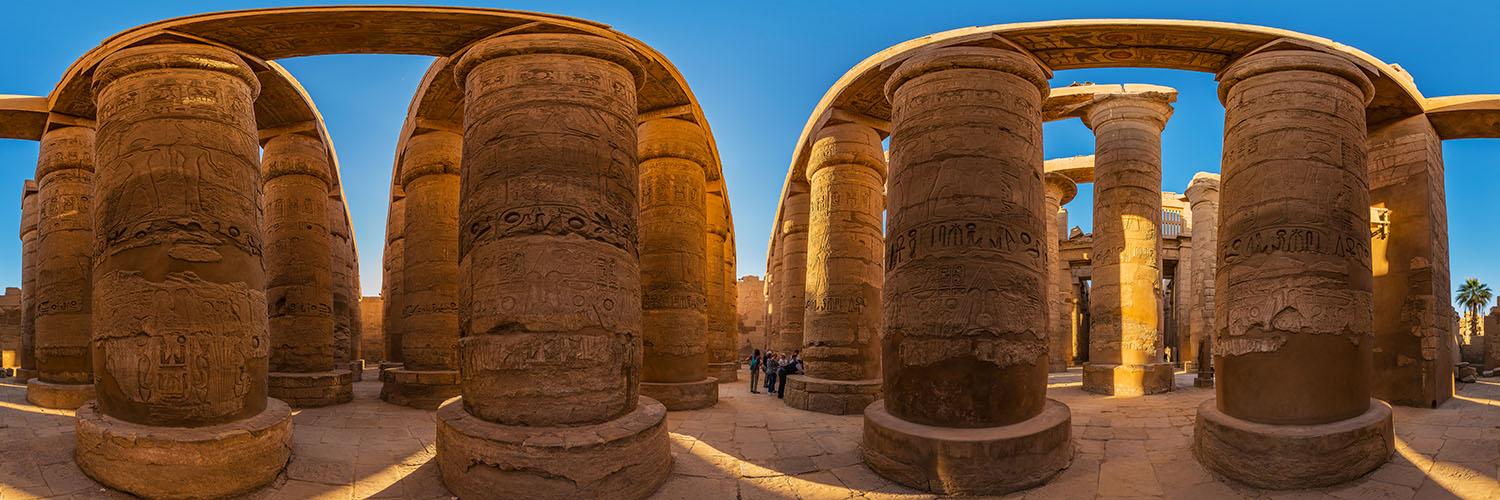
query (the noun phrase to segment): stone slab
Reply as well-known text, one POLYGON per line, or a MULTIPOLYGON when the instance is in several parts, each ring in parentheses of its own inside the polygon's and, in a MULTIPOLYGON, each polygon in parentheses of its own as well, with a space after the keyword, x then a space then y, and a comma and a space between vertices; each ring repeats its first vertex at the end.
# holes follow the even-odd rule
POLYGON ((669 411, 691 410, 711 407, 718 402, 718 394, 717 379, 710 377, 701 381, 681 383, 656 383, 640 382, 640 394, 657 400, 669 411))
POLYGON ((1195 377, 1193 381, 1194 387, 1199 388, 1213 388, 1215 383, 1213 378, 1199 377, 1195 377))
POLYGON ((784 401, 788 406, 804 410, 837 415, 861 414, 871 403, 881 398, 881 379, 847 381, 816 378, 803 375, 792 375, 787 378, 784 401))
POLYGON ((32 369, 17 368, 14 373, 14 377, 20 380, 25 381, 38 377, 38 370, 32 369))
POLYGON ((299 373, 274 372, 268 373, 268 396, 282 400, 292 407, 297 408, 318 407, 346 403, 353 399, 352 385, 353 377, 349 370, 332 370, 327 372, 299 373))
POLYGON ((1083 390, 1094 393, 1117 396, 1139 396, 1164 393, 1173 390, 1175 386, 1174 376, 1175 366, 1170 363, 1127 364, 1086 363, 1083 369, 1083 390))
POLYGON ((35 405, 46 408, 63 409, 76 409, 80 407, 86 402, 95 398, 95 388, 93 384, 56 384, 44 382, 39 379, 34 378, 27 381, 27 401, 35 405))
POLYGON ((264 411, 250 418, 226 424, 194 428, 154 427, 125 422, 100 413, 95 402, 88 402, 77 411, 75 424, 77 465, 89 476, 107 486, 145 498, 168 500, 222 498, 249 492, 273 481, 285 466, 291 454, 291 409, 284 403, 271 398, 264 411))
POLYGON ((1236 418, 1218 410, 1215 399, 1209 399, 1200 404, 1194 430, 1193 455, 1206 467, 1231 479, 1254 487, 1279 490, 1322 487, 1338 484, 1360 477, 1385 463, 1395 451, 1392 410, 1389 404, 1372 398, 1368 411, 1357 417, 1323 425, 1276 425, 1256 423, 1236 418))
POLYGON ((437 370, 433 371, 409 370, 399 367, 393 367, 382 372, 383 384, 380 395, 381 399, 389 403, 415 408, 431 410, 436 409, 449 399, 460 396, 459 374, 457 370, 437 370))
POLYGON ((728 362, 726 363, 708 363, 708 376, 717 379, 718 383, 734 382, 738 380, 739 362, 728 362))
POLYGON ((984 428, 944 428, 908 422, 894 416, 885 409, 882 399, 865 408, 862 449, 866 465, 885 478, 906 486, 944 495, 1001 495, 1045 484, 1072 462, 1071 409, 1056 400, 1048 399, 1042 413, 1030 419, 1007 426, 984 428))
POLYGON ((474 417, 463 409, 462 398, 450 399, 437 412, 436 460, 446 487, 459 498, 499 498, 572 499, 595 498, 642 499, 654 492, 668 478, 673 462, 666 425, 666 409, 661 403, 643 396, 635 410, 621 417, 598 424, 570 427, 536 427, 500 425, 474 417))

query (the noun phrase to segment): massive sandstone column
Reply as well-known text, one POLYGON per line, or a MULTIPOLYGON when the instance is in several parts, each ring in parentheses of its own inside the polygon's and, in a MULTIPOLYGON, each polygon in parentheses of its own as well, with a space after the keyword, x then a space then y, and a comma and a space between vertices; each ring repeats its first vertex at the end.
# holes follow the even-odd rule
POLYGON ((400 177, 404 200, 404 229, 400 340, 401 367, 388 369, 383 373, 381 398, 389 403, 434 410, 446 400, 459 395, 459 383, 457 342, 460 335, 458 302, 460 181, 459 176, 463 137, 453 132, 433 131, 411 137, 406 143, 400 177))
POLYGON ((725 254, 727 249, 728 223, 723 189, 707 190, 704 204, 707 223, 705 237, 706 264, 705 271, 705 291, 707 298, 707 306, 709 349, 708 375, 714 378, 720 383, 736 381, 738 368, 736 345, 737 335, 733 327, 734 321, 730 311, 734 302, 726 292, 726 287, 733 287, 732 272, 725 272, 728 261, 725 254))
POLYGON ((1076 182, 1059 173, 1048 173, 1044 175, 1045 198, 1046 204, 1041 214, 1046 223, 1045 244, 1049 266, 1046 270, 1046 282, 1045 299, 1048 304, 1047 327, 1049 342, 1049 372, 1066 372, 1071 361, 1072 347, 1072 335, 1071 320, 1068 316, 1063 288, 1069 281, 1069 274, 1060 257, 1061 232, 1066 230, 1066 212, 1060 207, 1076 197, 1077 187, 1076 182))
POLYGON ((316 407, 352 401, 352 377, 345 365, 337 365, 335 357, 336 345, 330 236, 327 217, 328 192, 330 180, 329 157, 321 140, 301 134, 285 134, 268 139, 262 160, 266 288, 269 312, 270 359, 267 394, 294 407, 316 407))
POLYGON ((708 407, 718 402, 716 380, 707 375, 710 338, 705 307, 705 228, 704 199, 706 170, 712 161, 701 127, 685 120, 666 118, 647 121, 639 126, 640 160, 640 249, 643 317, 644 361, 640 392, 659 401, 669 410, 684 410, 708 407))
POLYGON ((1060 254, 1062 243, 1069 240, 1069 211, 1060 207, 1057 212, 1055 224, 1058 229, 1059 253, 1057 261, 1054 265, 1050 283, 1057 283, 1057 297, 1051 304, 1057 305, 1058 309, 1054 311, 1049 311, 1049 317, 1054 318, 1054 327, 1061 339, 1060 347, 1062 351, 1059 355, 1067 367, 1076 366, 1079 359, 1080 325, 1079 300, 1075 291, 1078 284, 1072 273, 1071 263, 1061 258, 1060 254))
POLYGON ((380 375, 382 383, 386 380, 385 374, 388 369, 401 366, 401 325, 402 297, 404 290, 403 280, 404 248, 405 238, 404 234, 405 196, 397 179, 392 188, 388 212, 383 260, 382 303, 382 318, 384 358, 380 365, 380 375))
POLYGON ((782 238, 780 249, 782 264, 780 276, 781 294, 778 304, 781 308, 778 344, 773 349, 788 354, 800 350, 803 345, 806 271, 810 204, 809 185, 795 181, 790 186, 791 192, 788 196, 783 207, 782 238))
POLYGON ((528 34, 499 37, 476 44, 456 63, 455 78, 464 92, 464 140, 461 196, 460 293, 462 338, 459 343, 462 398, 437 410, 437 461, 448 489, 462 498, 644 498, 664 482, 672 466, 663 405, 637 393, 642 364, 642 300, 638 253, 637 83, 643 76, 635 55, 616 41, 574 34, 528 34))
POLYGON ((1215 297, 1215 271, 1217 264, 1217 237, 1220 175, 1200 171, 1194 177, 1185 192, 1190 204, 1194 243, 1191 253, 1191 275, 1193 294, 1189 311, 1190 340, 1195 350, 1195 367, 1197 374, 1194 383, 1195 387, 1213 387, 1213 344, 1215 297))
POLYGON ((1320 487, 1354 479, 1385 463, 1394 450, 1391 408, 1384 402, 1371 398, 1372 288, 1365 108, 1375 92, 1363 69, 1341 56, 1307 50, 1269 50, 1245 56, 1220 73, 1219 93, 1226 110, 1216 292, 1214 364, 1217 397, 1200 405, 1195 427, 1194 453, 1205 466, 1238 481, 1260 488, 1283 489, 1320 487))
POLYGON ((329 240, 328 252, 331 256, 332 300, 334 327, 334 360, 338 368, 348 368, 356 381, 360 377, 358 342, 359 333, 357 327, 359 293, 354 284, 357 279, 357 270, 354 264, 352 233, 342 195, 336 183, 331 183, 329 196, 326 201, 326 217, 329 240))
MULTIPOLYGON (((768 257, 766 288, 766 301, 767 313, 766 326, 767 330, 763 347, 765 352, 775 351, 781 344, 780 335, 783 312, 781 305, 781 299, 784 288, 782 246, 773 244, 768 257)), ((782 224, 778 221, 774 226, 772 238, 779 243, 780 239, 780 228, 782 224)))
POLYGON ((76 409, 95 396, 89 347, 91 331, 91 275, 93 247, 89 205, 94 166, 93 156, 94 130, 84 127, 63 127, 47 131, 42 137, 37 170, 35 268, 32 300, 34 328, 34 356, 38 375, 27 382, 27 401, 41 407, 76 409))
POLYGON ((741 353, 741 343, 738 284, 736 247, 733 233, 732 221, 728 217, 729 205, 725 203, 727 235, 724 242, 722 271, 725 285, 723 292, 726 305, 724 325, 730 348, 734 371, 732 381, 738 381, 738 370, 741 365, 740 361, 749 353, 741 353))
POLYGON ((948 47, 924 53, 901 63, 885 86, 893 111, 888 192, 883 347, 884 398, 865 409, 863 452, 867 466, 900 484, 948 495, 997 495, 1042 484, 1070 463, 1072 455, 1070 409, 1047 396, 1047 324, 1045 226, 1042 151, 1041 103, 1048 93, 1047 70, 1029 56, 993 47, 948 47))
POLYGON ((1090 362, 1084 365, 1083 389, 1090 392, 1122 396, 1137 396, 1172 391, 1174 365, 1163 362, 1163 339, 1160 320, 1162 299, 1160 247, 1161 181, 1160 134, 1172 112, 1176 91, 1160 87, 1138 92, 1127 86, 1121 93, 1097 95, 1084 111, 1083 121, 1096 135, 1092 267, 1092 282, 1090 298, 1090 362))
POLYGON ((806 173, 811 188, 805 293, 802 356, 805 361, 805 374, 788 377, 785 403, 795 408, 834 414, 855 414, 879 398, 881 362, 880 351, 881 291, 885 276, 881 261, 885 247, 882 230, 886 165, 879 132, 865 125, 848 123, 824 126, 814 142, 806 173))
POLYGON ((24 181, 23 187, 20 232, 20 237, 22 244, 22 283, 20 361, 16 377, 21 380, 28 380, 37 377, 35 350, 35 331, 37 255, 36 248, 38 237, 37 195, 38 187, 34 180, 29 179, 24 181))
POLYGON ((104 485, 146 498, 218 498, 250 491, 275 479, 290 456, 291 414, 287 404, 267 397, 268 350, 266 282, 262 264, 261 179, 257 132, 253 104, 260 85, 251 69, 232 51, 203 45, 165 44, 126 48, 106 57, 93 72, 97 120, 92 227, 98 253, 93 274, 93 329, 92 348, 97 398, 77 410, 77 461, 82 470, 104 485))

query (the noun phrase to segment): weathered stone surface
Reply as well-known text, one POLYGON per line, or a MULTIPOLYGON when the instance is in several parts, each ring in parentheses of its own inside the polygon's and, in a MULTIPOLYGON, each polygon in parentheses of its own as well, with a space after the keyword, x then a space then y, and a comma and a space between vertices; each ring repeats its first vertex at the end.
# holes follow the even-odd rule
POLYGON ((1200 404, 1194 430, 1194 456, 1208 468, 1242 483, 1260 488, 1280 490, 1322 487, 1338 484, 1360 477, 1384 463, 1395 451, 1391 406, 1382 401, 1371 399, 1367 413, 1356 417, 1319 425, 1277 425, 1257 423, 1233 417, 1219 410, 1211 399, 1200 404))
POLYGON ((49 383, 39 377, 27 380, 27 401, 42 408, 77 409, 87 401, 95 398, 94 384, 83 384, 49 383))
POLYGON ((1044 410, 1032 418, 1006 426, 959 429, 918 424, 892 416, 879 401, 864 410, 864 434, 861 447, 866 465, 884 477, 902 485, 946 495, 999 495, 1045 484, 1071 463, 1073 454, 1070 409, 1056 400, 1047 400, 1044 410))
POLYGON ((707 329, 709 357, 707 376, 714 377, 721 383, 735 381, 738 370, 738 357, 736 347, 738 331, 733 325, 735 318, 730 311, 735 299, 726 290, 726 286, 733 286, 733 272, 726 272, 724 268, 729 260, 725 255, 726 250, 733 252, 732 248, 727 248, 728 223, 724 193, 719 190, 710 189, 705 192, 704 204, 706 225, 705 240, 705 285, 707 329))
POLYGON ((802 349, 806 306, 805 297, 806 272, 810 208, 810 187, 804 183, 794 183, 789 186, 790 191, 783 205, 784 212, 779 231, 781 240, 777 253, 782 265, 776 273, 779 292, 777 306, 781 309, 778 315, 777 342, 770 348, 778 352, 789 353, 802 349))
POLYGON ((379 296, 361 296, 358 305, 361 317, 361 333, 359 337, 363 364, 370 365, 377 365, 385 362, 384 327, 383 317, 384 307, 384 298, 379 296))
POLYGON ((320 372, 279 373, 273 372, 269 378, 268 389, 272 397, 280 400, 295 408, 305 408, 325 406, 349 402, 352 398, 352 383, 354 379, 353 371, 345 369, 338 369, 320 372))
POLYGON ((22 263, 21 328, 18 378, 24 380, 35 377, 37 373, 35 357, 35 311, 37 260, 36 248, 38 224, 37 212, 38 208, 37 183, 29 179, 23 182, 20 233, 22 245, 22 263))
POLYGON ((271 399, 262 412, 249 418, 203 427, 188 428, 139 425, 113 418, 101 412, 94 402, 87 403, 76 412, 77 465, 91 477, 108 486, 145 498, 175 500, 223 498, 249 492, 274 480, 290 458, 292 445, 291 410, 286 404, 271 399))
POLYGON ((641 382, 639 390, 641 395, 649 397, 658 401, 671 411, 691 410, 712 407, 718 400, 717 379, 710 377, 703 380, 688 382, 641 382))
POLYGON ((1175 389, 1173 375, 1176 367, 1171 363, 1152 363, 1123 365, 1099 363, 1088 363, 1083 366, 1083 387, 1090 392, 1120 396, 1139 396, 1164 393, 1175 389))
POLYGON ((388 211, 383 268, 382 295, 382 326, 384 334, 385 362, 401 363, 401 330, 402 296, 404 292, 404 286, 402 278, 404 262, 404 234, 405 196, 398 183, 392 187, 390 207, 388 211))
POLYGON ((34 351, 37 380, 46 383, 27 386, 47 392, 28 399, 43 407, 76 408, 93 395, 92 361, 90 356, 93 235, 91 228, 90 195, 93 182, 94 130, 84 127, 62 127, 43 134, 37 170, 35 268, 33 307, 34 351))
POLYGON ((784 400, 787 405, 794 408, 838 415, 859 414, 873 402, 880 399, 880 379, 851 380, 851 381, 816 378, 804 375, 792 375, 787 378, 784 394, 784 400))
POLYGON ((1213 342, 1216 295, 1216 281, 1218 237, 1220 175, 1200 171, 1193 178, 1185 192, 1189 200, 1192 220, 1192 237, 1194 244, 1190 256, 1192 261, 1190 278, 1194 292, 1189 312, 1190 341, 1195 351, 1197 377, 1194 382, 1195 387, 1213 387, 1213 342))
POLYGON ((359 359, 358 331, 358 280, 357 259, 353 248, 352 233, 346 213, 346 209, 339 187, 331 184, 327 200, 325 204, 327 221, 331 275, 334 360, 337 365, 344 366, 350 361, 359 359))
POLYGON ((1067 225, 1067 213, 1061 206, 1072 200, 1078 192, 1077 184, 1066 176, 1055 173, 1048 173, 1044 176, 1046 205, 1042 214, 1046 224, 1045 239, 1049 265, 1046 275, 1047 284, 1045 297, 1048 303, 1048 349, 1049 373, 1064 372, 1073 360, 1073 338, 1071 308, 1066 299, 1072 292, 1064 287, 1071 287, 1067 263, 1060 262, 1060 243, 1067 225))
POLYGON ((380 379, 383 383, 379 398, 389 403, 429 410, 436 409, 445 401, 459 395, 461 390, 458 385, 460 378, 458 370, 409 370, 399 365, 381 370, 380 379))

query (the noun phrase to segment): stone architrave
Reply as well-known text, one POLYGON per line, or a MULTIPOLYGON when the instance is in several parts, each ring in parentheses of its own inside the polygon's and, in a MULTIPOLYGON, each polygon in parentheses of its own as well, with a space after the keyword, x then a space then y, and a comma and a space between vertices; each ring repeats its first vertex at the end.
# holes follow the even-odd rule
POLYGON ((97 119, 92 227, 97 253, 93 276, 92 354, 97 397, 76 411, 76 462, 85 473, 106 486, 146 498, 220 498, 245 493, 273 481, 284 468, 291 453, 291 408, 267 395, 268 338, 266 284, 262 255, 260 152, 253 103, 261 87, 251 68, 234 51, 203 45, 161 44, 131 47, 106 56, 93 73, 97 119))
POLYGON ((640 392, 657 400, 669 410, 699 409, 715 405, 718 396, 717 381, 708 374, 710 336, 706 307, 705 280, 707 261, 705 249, 706 217, 704 212, 707 169, 713 162, 702 128, 694 123, 672 117, 647 121, 639 125, 640 217, 640 243, 644 349, 644 360, 640 392))
POLYGON ((388 369, 401 366, 401 312, 402 308, 404 251, 405 243, 405 194, 400 187, 399 180, 392 186, 385 235, 386 240, 382 266, 383 271, 382 292, 382 318, 384 358, 380 365, 381 382, 385 381, 384 374, 388 369))
POLYGON ((1029 55, 991 47, 947 47, 918 54, 899 65, 884 87, 893 107, 887 208, 886 275, 883 292, 883 397, 865 410, 862 449, 866 464, 880 475, 904 485, 944 495, 1001 495, 1047 482, 1072 461, 1071 412, 1065 404, 1047 398, 1047 301, 1044 295, 1049 256, 1045 252, 1044 201, 1041 104, 1048 92, 1048 71, 1029 55))
POLYGON ((884 250, 883 221, 886 163, 879 133, 867 125, 847 123, 824 126, 814 143, 807 172, 810 188, 810 203, 802 354, 805 374, 788 376, 785 392, 785 404, 795 408, 834 414, 856 414, 880 398, 881 355, 880 351, 881 291, 885 277, 882 262, 884 250))
POLYGON ((34 180, 26 179, 23 185, 20 232, 20 239, 22 243, 22 277, 20 358, 16 378, 27 381, 38 376, 35 355, 35 309, 37 261, 36 245, 38 238, 37 196, 38 186, 34 180))
POLYGON ((432 131, 409 138, 406 146, 400 176, 404 200, 404 229, 400 340, 401 366, 387 369, 382 374, 381 398, 390 403, 424 409, 434 409, 460 393, 458 368, 459 308, 457 295, 459 267, 459 175, 464 137, 449 131, 432 131))
POLYGON ((1126 86, 1123 92, 1096 95, 1084 111, 1083 120, 1096 134, 1091 298, 1090 303, 1090 358, 1083 370, 1083 390, 1095 393, 1120 396, 1139 396, 1171 391, 1174 387, 1174 366, 1163 359, 1160 220, 1161 216, 1161 132, 1171 114, 1177 91, 1156 86, 1126 86))
POLYGON ((461 498, 646 498, 667 479, 672 461, 662 404, 638 393, 642 366, 642 299, 638 249, 637 85, 644 76, 634 53, 614 40, 575 34, 524 34, 498 37, 475 44, 459 59, 454 74, 464 97, 464 141, 460 215, 460 305, 464 312, 459 350, 462 396, 437 410, 436 460, 448 489, 461 498))
POLYGON ((331 257, 327 209, 330 178, 330 160, 326 149, 320 139, 300 134, 282 134, 265 142, 262 166, 264 221, 264 256, 269 319, 270 355, 267 394, 297 408, 326 406, 352 401, 352 373, 336 361, 337 343, 333 302, 333 273, 335 264, 331 257))
POLYGON ((806 272, 810 203, 809 185, 795 180, 790 186, 791 193, 787 197, 783 207, 783 220, 780 228, 781 236, 780 254, 782 262, 778 277, 781 288, 778 305, 781 309, 779 316, 778 342, 772 349, 788 355, 801 349, 803 342, 806 272))
POLYGON ((1076 182, 1064 175, 1056 173, 1047 173, 1044 177, 1046 207, 1042 213, 1046 223, 1045 239, 1049 265, 1046 280, 1045 297, 1048 303, 1049 373, 1066 372, 1072 358, 1072 325, 1067 313, 1069 309, 1065 303, 1066 293, 1062 288, 1069 282, 1070 276, 1060 256, 1061 231, 1065 230, 1068 214, 1060 207, 1072 200, 1078 192, 1076 182))
POLYGON ((94 130, 84 127, 63 127, 47 131, 42 138, 37 173, 37 239, 35 244, 34 351, 38 375, 27 382, 27 401, 41 407, 75 409, 94 397, 92 362, 90 357, 93 238, 89 205, 93 179, 94 130))
POLYGON ((1324 487, 1357 478, 1385 463, 1394 452, 1392 412, 1388 403, 1371 398, 1372 326, 1372 282, 1365 110, 1375 91, 1363 68, 1341 56, 1274 45, 1241 58, 1219 74, 1219 95, 1226 109, 1216 288, 1214 364, 1217 397, 1199 405, 1194 432, 1194 456, 1208 468, 1234 480, 1259 488, 1286 489, 1324 487))
POLYGON ((1215 297, 1215 273, 1217 262, 1219 188, 1220 182, 1219 174, 1200 172, 1194 176, 1184 194, 1189 199, 1193 230, 1192 235, 1194 244, 1190 255, 1192 287, 1194 291, 1189 312, 1190 338, 1195 348, 1195 387, 1213 387, 1213 344, 1215 297))
POLYGON ((733 249, 729 247, 727 207, 723 189, 712 189, 706 192, 705 207, 707 226, 705 241, 706 262, 705 273, 705 293, 707 297, 707 309, 709 345, 708 375, 714 378, 720 383, 736 381, 739 364, 736 343, 738 335, 732 310, 737 299, 726 288, 734 288, 733 271, 729 263, 732 257, 727 257, 725 253, 733 249))

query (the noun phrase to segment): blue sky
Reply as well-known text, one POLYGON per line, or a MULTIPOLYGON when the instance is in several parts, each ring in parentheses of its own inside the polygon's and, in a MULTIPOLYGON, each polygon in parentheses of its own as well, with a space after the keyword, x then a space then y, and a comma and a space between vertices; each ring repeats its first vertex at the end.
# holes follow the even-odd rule
MULTIPOLYGON (((1413 3, 1378 0, 1351 2, 1180 2, 1164 1, 972 2, 894 1, 830 2, 655 2, 522 0, 505 2, 473 1, 464 5, 537 11, 575 16, 606 23, 657 48, 678 66, 702 104, 721 150, 736 225, 740 274, 762 274, 770 222, 793 146, 811 110, 832 83, 858 61, 896 43, 947 29, 1004 23, 1077 18, 1164 18, 1226 21, 1283 28, 1329 38, 1358 48, 1409 70, 1426 96, 1500 92, 1500 53, 1493 49, 1499 3, 1490 1, 1413 3)), ((308 89, 326 118, 340 156, 360 250, 363 293, 378 295, 387 188, 396 139, 410 99, 430 57, 347 55, 281 60, 308 89)), ((129 2, 81 0, 66 2, 13 2, 5 7, 9 20, 0 36, 0 94, 46 95, 74 59, 113 33, 156 20, 213 11, 327 2, 184 1, 129 2)), ((1177 111, 1163 134, 1164 189, 1181 192, 1195 171, 1218 171, 1223 117, 1211 75, 1167 70, 1113 69, 1057 71, 1054 87, 1074 82, 1160 84, 1180 89, 1177 111)), ((1445 141, 1453 282, 1470 275, 1500 286, 1500 259, 1494 258, 1496 201, 1500 199, 1500 140, 1445 141)), ((22 180, 33 176, 37 145, 31 141, 0 140, 0 194, 0 233, 0 278, 0 286, 19 284, 18 194, 22 180)), ((1077 120, 1047 125, 1045 149, 1047 158, 1093 153, 1093 135, 1077 120)), ((1090 230, 1090 191, 1085 188, 1069 206, 1072 224, 1090 230)))

